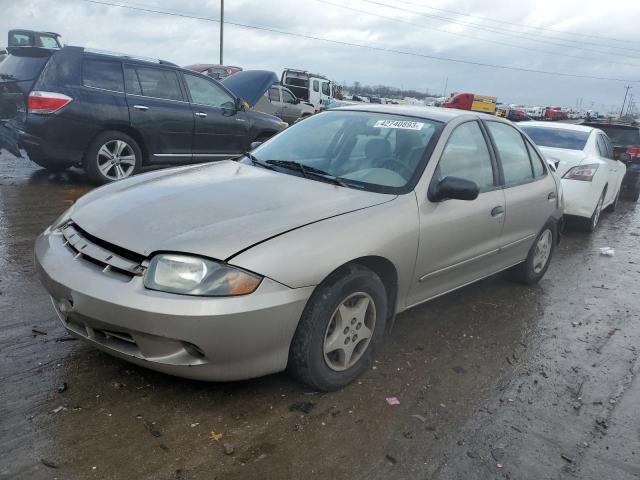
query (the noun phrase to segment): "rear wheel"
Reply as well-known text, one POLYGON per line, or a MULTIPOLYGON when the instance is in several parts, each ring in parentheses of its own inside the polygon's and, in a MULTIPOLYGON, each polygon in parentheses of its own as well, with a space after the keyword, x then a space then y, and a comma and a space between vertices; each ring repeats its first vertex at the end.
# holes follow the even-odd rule
POLYGON ((557 234, 555 225, 551 222, 548 222, 539 234, 530 249, 526 260, 514 268, 512 272, 516 281, 529 285, 537 283, 545 274, 547 270, 555 248, 557 234))
POLYGON ((92 181, 103 184, 127 178, 138 172, 142 161, 142 154, 138 145, 130 136, 118 131, 107 131, 98 135, 91 143, 85 155, 84 167, 87 174, 92 181))
POLYGON ((288 369, 292 375, 317 390, 326 391, 336 390, 350 383, 362 374, 371 362, 373 353, 383 337, 387 318, 387 302, 385 289, 379 277, 372 271, 360 266, 352 266, 343 272, 330 278, 317 288, 306 306, 295 334, 290 350, 288 369))
POLYGON ((622 187, 620 187, 612 204, 609 205, 605 210, 605 211, 610 212, 614 212, 616 209, 618 205, 622 187))
POLYGON ((582 225, 583 230, 589 233, 593 233, 596 229, 600 219, 605 196, 606 194, 606 190, 602 192, 600 197, 593 213, 591 217, 587 219, 581 219, 582 225))

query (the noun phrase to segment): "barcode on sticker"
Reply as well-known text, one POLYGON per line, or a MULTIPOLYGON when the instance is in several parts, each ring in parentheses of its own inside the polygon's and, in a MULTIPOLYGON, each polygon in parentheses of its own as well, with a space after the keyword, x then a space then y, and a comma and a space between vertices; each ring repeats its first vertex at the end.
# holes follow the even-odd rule
POLYGON ((417 130, 421 130, 424 124, 425 123, 419 122, 408 121, 392 120, 379 120, 374 124, 374 128, 391 128, 402 129, 417 130))

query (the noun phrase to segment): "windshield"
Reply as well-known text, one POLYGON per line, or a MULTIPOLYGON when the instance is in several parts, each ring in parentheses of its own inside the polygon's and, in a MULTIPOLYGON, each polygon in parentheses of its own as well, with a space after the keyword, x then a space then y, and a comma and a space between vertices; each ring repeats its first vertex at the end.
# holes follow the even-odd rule
POLYGON ((522 128, 538 146, 545 147, 549 147, 574 150, 583 150, 591 132, 569 130, 544 127, 522 126, 522 128))
POLYGON ((605 132, 609 137, 613 145, 617 146, 626 147, 640 146, 640 128, 620 128, 604 126, 597 127, 605 132))
POLYGON ((255 158, 261 162, 278 161, 298 162, 304 166, 315 169, 342 180, 347 185, 385 193, 401 193, 411 186, 423 170, 426 159, 425 151, 436 141, 442 123, 424 119, 379 113, 344 111, 337 110, 320 113, 290 127, 252 152, 255 158))

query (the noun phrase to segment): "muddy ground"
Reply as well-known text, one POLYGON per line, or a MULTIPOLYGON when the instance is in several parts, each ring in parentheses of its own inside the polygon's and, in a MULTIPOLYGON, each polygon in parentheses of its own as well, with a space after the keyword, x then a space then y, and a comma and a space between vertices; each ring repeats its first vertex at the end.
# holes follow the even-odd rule
POLYGON ((139 368, 102 353, 66 335, 35 275, 32 252, 35 237, 75 199, 91 188, 78 171, 53 175, 6 154, 0 154, 0 479, 276 479, 299 478, 364 479, 640 479, 640 317, 640 207, 627 202, 605 217, 595 235, 567 231, 544 280, 532 289, 511 283, 505 275, 498 275, 400 315, 370 371, 359 382, 331 395, 309 392, 283 374, 239 383, 202 383, 178 379, 139 368), (615 247, 615 257, 600 256, 599 247, 615 247), (385 398, 396 397, 401 404, 390 407, 385 398))

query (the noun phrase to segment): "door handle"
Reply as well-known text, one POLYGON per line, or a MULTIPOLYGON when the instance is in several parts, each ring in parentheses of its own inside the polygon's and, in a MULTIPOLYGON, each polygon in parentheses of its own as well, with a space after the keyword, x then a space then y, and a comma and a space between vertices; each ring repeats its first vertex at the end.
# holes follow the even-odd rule
POLYGON ((207 116, 207 114, 203 112, 195 112, 194 115, 199 117, 202 118, 208 117, 207 116))
POLYGON ((495 206, 491 211, 491 215, 492 217, 496 217, 504 214, 505 211, 503 206, 495 206))
POLYGON ((150 108, 144 105, 134 105, 133 108, 143 111, 145 111, 149 109, 150 108))
POLYGON ((549 199, 547 200, 552 200, 556 199, 556 193, 554 192, 550 192, 547 197, 549 199))

